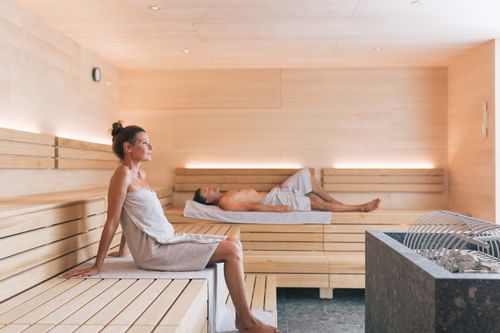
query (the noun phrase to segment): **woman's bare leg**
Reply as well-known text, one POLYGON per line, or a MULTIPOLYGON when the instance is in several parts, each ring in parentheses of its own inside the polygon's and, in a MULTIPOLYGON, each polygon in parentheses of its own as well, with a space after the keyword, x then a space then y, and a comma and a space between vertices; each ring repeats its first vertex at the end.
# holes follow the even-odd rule
POLYGON ((278 332, 277 328, 264 324, 254 317, 250 310, 246 296, 244 281, 244 276, 242 256, 242 248, 240 242, 232 237, 220 243, 209 262, 210 263, 224 262, 224 271, 226 283, 237 315, 237 321, 239 331, 246 333, 273 333, 278 332))
POLYGON ((310 200, 311 204, 311 208, 324 211, 339 212, 368 212, 377 209, 380 203, 380 199, 375 199, 369 202, 357 205, 349 205, 338 202, 327 202, 317 195, 313 194, 309 194, 308 196, 310 200))

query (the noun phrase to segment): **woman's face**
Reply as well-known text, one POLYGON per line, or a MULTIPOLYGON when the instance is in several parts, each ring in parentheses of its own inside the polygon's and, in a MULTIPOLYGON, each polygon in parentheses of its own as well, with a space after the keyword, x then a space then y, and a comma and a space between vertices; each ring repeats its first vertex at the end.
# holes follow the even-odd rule
POLYGON ((131 156, 134 160, 145 161, 150 161, 152 158, 152 146, 149 142, 149 138, 147 133, 143 132, 137 133, 135 142, 132 146, 131 156))

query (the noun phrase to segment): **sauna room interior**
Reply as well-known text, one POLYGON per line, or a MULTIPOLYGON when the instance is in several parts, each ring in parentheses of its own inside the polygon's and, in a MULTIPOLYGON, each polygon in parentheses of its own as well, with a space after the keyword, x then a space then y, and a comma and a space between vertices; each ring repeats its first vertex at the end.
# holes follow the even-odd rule
MULTIPOLYGON (((411 224, 427 213, 446 210, 496 225, 500 196, 497 176, 496 97, 500 97, 500 4, 495 1, 367 0, 264 1, 260 0, 1 0, 0 5, 0 245, 4 270, 0 277, 0 332, 63 332, 96 331, 221 332, 212 299, 210 278, 200 286, 194 284, 199 275, 182 280, 200 295, 209 291, 201 303, 182 303, 186 310, 163 312, 153 323, 144 324, 157 303, 145 304, 132 320, 122 324, 119 311, 107 322, 95 319, 114 301, 99 301, 121 282, 95 281, 71 301, 65 293, 76 288, 56 276, 95 257, 106 214, 106 189, 119 160, 111 154, 111 124, 118 120, 145 128, 153 148, 153 160, 142 165, 150 185, 157 191, 166 216, 178 232, 210 233, 217 224, 219 233, 234 234, 242 241, 247 281, 255 296, 265 293, 263 308, 256 311, 273 313, 269 322, 284 332, 382 332, 372 314, 365 316, 365 288, 368 307, 368 264, 365 260, 365 232, 373 227, 378 230, 409 230, 411 224), (183 206, 198 186, 213 185, 225 190, 249 185, 266 192, 301 168, 308 168, 334 198, 350 205, 380 197, 380 208, 368 213, 333 213, 329 223, 282 226, 192 220, 182 215, 183 206), (334 302, 355 297, 356 313, 343 319, 335 310, 350 312, 334 302), (94 312, 78 322, 76 301, 96 304, 94 312), (82 214, 59 220, 54 210, 83 205, 82 214), (52 289, 57 308, 41 313, 42 298, 52 289), (300 317, 301 304, 308 309, 323 309, 321 314, 300 317), (202 317, 199 326, 191 318, 202 317), (261 280, 268 289, 258 289, 261 280)), ((111 246, 116 249, 121 236, 117 233, 111 246)))

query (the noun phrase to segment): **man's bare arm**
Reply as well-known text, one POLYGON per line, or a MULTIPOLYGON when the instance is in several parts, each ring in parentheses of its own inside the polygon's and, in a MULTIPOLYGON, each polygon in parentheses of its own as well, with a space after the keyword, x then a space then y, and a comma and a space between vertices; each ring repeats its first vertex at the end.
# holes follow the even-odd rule
POLYGON ((280 205, 267 205, 259 204, 243 203, 237 202, 233 200, 221 200, 218 205, 222 209, 228 211, 250 211, 273 212, 289 212, 293 211, 292 207, 288 206, 280 205))
POLYGON ((246 210, 249 211, 273 212, 292 212, 293 208, 289 206, 285 205, 271 205, 255 204, 251 204, 253 205, 248 205, 246 210))

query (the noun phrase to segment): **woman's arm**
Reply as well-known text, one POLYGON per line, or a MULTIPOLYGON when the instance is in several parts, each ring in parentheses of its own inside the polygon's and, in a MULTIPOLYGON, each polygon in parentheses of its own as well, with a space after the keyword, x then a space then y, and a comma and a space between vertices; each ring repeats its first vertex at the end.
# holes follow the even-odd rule
POLYGON ((119 250, 108 253, 108 256, 119 257, 123 256, 127 256, 130 254, 126 241, 125 236, 122 232, 122 234, 120 242, 119 250))
POLYGON ((127 193, 127 189, 131 181, 131 174, 129 169, 125 167, 119 167, 111 179, 108 194, 108 208, 106 221, 102 232, 97 255, 94 266, 74 270, 64 274, 64 277, 85 276, 98 273, 102 266, 107 252, 119 223, 119 219, 125 198, 127 193))

